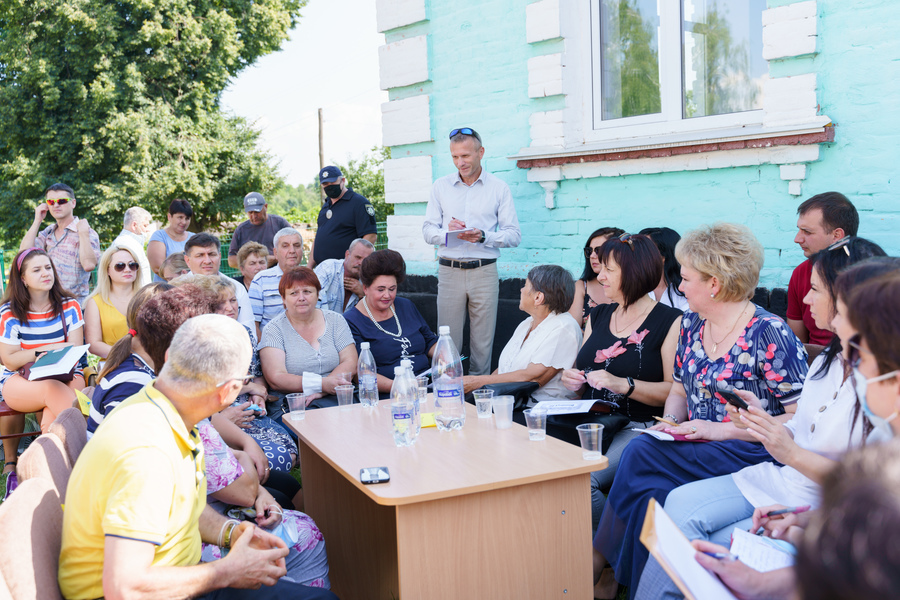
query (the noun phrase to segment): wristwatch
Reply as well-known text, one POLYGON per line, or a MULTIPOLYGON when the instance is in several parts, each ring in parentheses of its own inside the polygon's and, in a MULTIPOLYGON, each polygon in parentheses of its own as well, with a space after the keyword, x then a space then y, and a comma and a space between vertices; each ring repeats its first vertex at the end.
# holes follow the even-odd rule
POLYGON ((484 243, 486 240, 485 232, 482 229, 481 237, 478 243, 484 243))
POLYGON ((627 398, 632 394, 635 388, 635 384, 633 378, 631 377, 626 377, 626 380, 629 386, 629 387, 628 391, 624 394, 624 397, 627 398))

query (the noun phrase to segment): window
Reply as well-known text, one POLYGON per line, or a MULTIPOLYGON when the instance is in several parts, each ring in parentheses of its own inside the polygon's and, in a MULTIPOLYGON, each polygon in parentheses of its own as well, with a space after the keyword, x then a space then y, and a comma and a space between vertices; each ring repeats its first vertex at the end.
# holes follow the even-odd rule
POLYGON ((592 40, 593 130, 654 124, 652 129, 638 127, 634 135, 683 131, 695 128, 737 126, 762 120, 762 87, 769 68, 762 56, 762 12, 766 6, 765 0, 594 0, 591 5, 592 40))

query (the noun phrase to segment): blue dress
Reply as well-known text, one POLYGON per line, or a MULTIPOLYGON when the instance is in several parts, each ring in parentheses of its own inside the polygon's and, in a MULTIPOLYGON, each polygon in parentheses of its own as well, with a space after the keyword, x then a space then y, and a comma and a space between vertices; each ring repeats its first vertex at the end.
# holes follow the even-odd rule
MULTIPOLYGON (((686 483, 733 473, 747 466, 774 460, 761 444, 737 440, 702 443, 688 442, 665 442, 643 434, 630 442, 624 451, 594 539, 594 547, 603 554, 615 571, 617 582, 630 587, 630 597, 634 597, 648 554, 639 538, 650 497, 663 504, 670 490, 686 483)), ((715 390, 716 382, 727 382, 736 388, 752 391, 771 415, 784 414, 784 406, 798 401, 808 369, 805 349, 783 320, 757 306, 754 315, 728 353, 717 360, 711 360, 705 353, 702 342, 704 321, 696 313, 688 312, 683 315, 673 378, 684 385, 689 419, 726 422, 725 400, 715 390)))

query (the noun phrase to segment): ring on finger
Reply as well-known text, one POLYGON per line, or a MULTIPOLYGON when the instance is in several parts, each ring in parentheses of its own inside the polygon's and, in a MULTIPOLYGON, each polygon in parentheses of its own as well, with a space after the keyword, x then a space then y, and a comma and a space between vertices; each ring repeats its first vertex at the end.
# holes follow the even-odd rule
POLYGON ((690 430, 692 434, 697 432, 697 428, 694 426, 692 426, 690 430))

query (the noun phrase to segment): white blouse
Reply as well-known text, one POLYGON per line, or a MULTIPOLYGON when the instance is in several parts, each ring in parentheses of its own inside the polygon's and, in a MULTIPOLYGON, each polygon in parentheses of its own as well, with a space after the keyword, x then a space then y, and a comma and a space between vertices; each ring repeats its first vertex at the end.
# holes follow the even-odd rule
MULTIPOLYGON (((824 353, 815 359, 809 370, 794 416, 785 425, 793 434, 794 440, 800 447, 835 460, 850 448, 861 445, 862 439, 863 415, 861 409, 853 424, 853 414, 856 398, 851 378, 843 381, 843 363, 840 357, 832 363, 824 376, 818 379, 813 377, 824 361, 824 353)), ((774 504, 790 506, 810 505, 815 509, 820 503, 820 486, 791 466, 780 467, 772 463, 761 463, 741 470, 732 475, 734 482, 749 503, 756 507, 774 504)), ((867 439, 867 444, 879 440, 878 431, 873 431, 867 439)))
MULTIPOLYGON (((498 363, 498 373, 502 374, 527 368, 529 364, 534 363, 561 370, 570 368, 574 365, 577 354, 581 346, 583 333, 578 323, 568 312, 549 315, 528 335, 534 317, 527 317, 517 328, 501 353, 498 363)), ((575 397, 576 393, 568 390, 561 384, 561 371, 547 383, 532 394, 532 401, 571 399, 575 397)))

